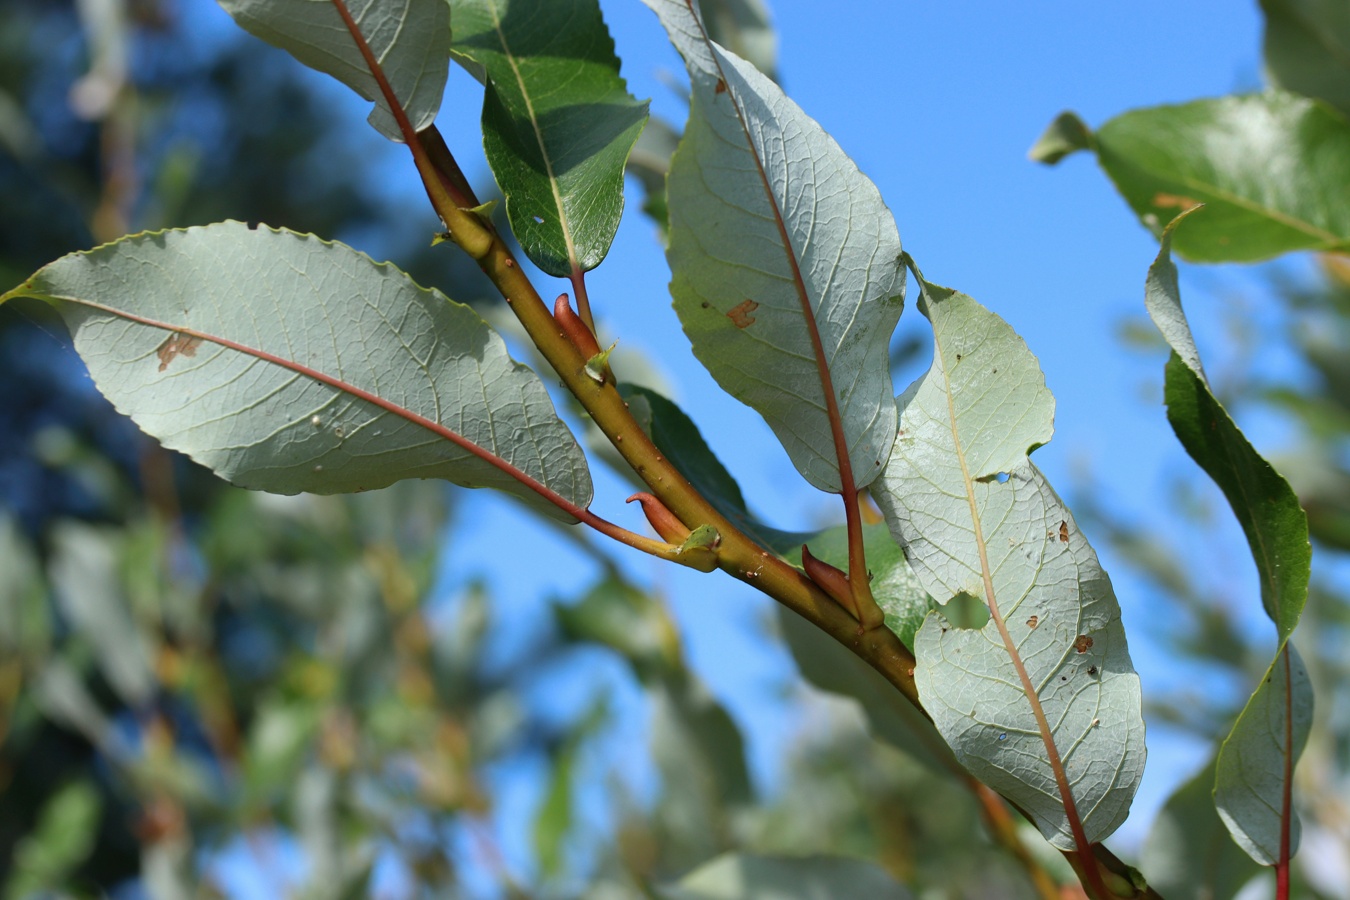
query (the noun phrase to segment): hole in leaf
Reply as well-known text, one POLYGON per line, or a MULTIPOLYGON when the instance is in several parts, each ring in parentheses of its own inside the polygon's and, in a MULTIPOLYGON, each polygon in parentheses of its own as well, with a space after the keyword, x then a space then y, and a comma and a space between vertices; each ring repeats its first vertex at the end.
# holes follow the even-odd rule
POLYGON ((544 220, 541 216, 536 215, 532 217, 535 224, 543 224, 544 220))
POLYGON ((1000 733, 998 737, 999 742, 1000 741, 1004 741, 1008 738, 1006 733, 1000 733))
POLYGON ((966 592, 958 594, 944 606, 943 613, 953 627, 965 629, 978 629, 983 628, 990 618, 988 609, 981 600, 966 592))

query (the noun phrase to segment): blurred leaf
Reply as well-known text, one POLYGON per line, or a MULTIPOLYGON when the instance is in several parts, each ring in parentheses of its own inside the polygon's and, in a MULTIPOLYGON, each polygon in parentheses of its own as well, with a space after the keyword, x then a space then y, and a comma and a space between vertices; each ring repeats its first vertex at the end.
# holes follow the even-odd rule
POLYGON ((693 421, 674 403, 653 390, 635 385, 621 384, 619 389, 635 418, 657 447, 716 509, 747 534, 779 554, 800 553, 800 546, 812 535, 808 532, 787 532, 762 524, 749 512, 738 484, 708 446, 693 421))
MULTIPOLYGON (((348 0, 346 5, 417 132, 431 125, 439 108, 449 69, 450 39, 449 5, 442 0, 348 0)), ((306 66, 331 75, 376 105, 370 116, 370 124, 391 140, 402 141, 402 134, 366 62, 332 3, 307 0, 219 0, 221 6, 247 31, 270 44, 285 50, 306 66)))
POLYGON ((1073 112, 1063 112, 1051 123, 1028 152, 1030 160, 1049 165, 1053 165, 1074 152, 1092 149, 1093 136, 1084 122, 1073 112))
POLYGON ((1091 146, 1108 175, 1145 225, 1156 234, 1178 214, 1204 203, 1208 211, 1175 237, 1176 251, 1184 258, 1199 262, 1258 261, 1296 250, 1350 251, 1350 196, 1342 187, 1350 181, 1350 122, 1319 103, 1293 94, 1272 91, 1260 94, 1230 96, 1132 111, 1113 118, 1083 142, 1065 144, 1062 152, 1044 154, 1041 161, 1054 162, 1077 146, 1091 146))
POLYGON ((834 900, 845 897, 866 898, 873 900, 905 900, 912 896, 906 888, 894 881, 876 864, 864 861, 820 856, 796 858, 755 856, 746 854, 726 854, 702 866, 673 885, 659 888, 656 893, 664 900, 834 900))
POLYGON ((983 600, 992 619, 980 629, 959 627, 940 612, 930 613, 915 638, 915 678, 922 704, 963 765, 977 778, 1020 806, 1055 847, 1074 849, 1067 790, 1090 843, 1102 840, 1124 821, 1144 767, 1144 732, 1139 679, 1132 668, 1117 600, 1092 548, 1067 509, 1026 454, 1050 440, 1054 405, 1035 357, 1005 322, 967 296, 919 277, 922 310, 933 325, 933 367, 897 400, 901 410, 899 432, 887 471, 872 491, 922 587, 942 606, 963 594, 983 600))
POLYGON ((647 105, 632 98, 619 74, 619 62, 596 0, 552 0, 546 3, 500 0, 451 0, 455 33, 453 51, 485 70, 488 81, 483 110, 484 143, 487 157, 504 195, 512 231, 531 260, 547 273, 561 278, 597 267, 609 250, 623 210, 623 173, 626 160, 645 122, 647 105))
POLYGON ((1150 886, 1170 900, 1231 900, 1243 886, 1260 872, 1260 867, 1234 844, 1226 828, 1216 812, 1213 800, 1215 765, 1213 760, 1207 767, 1175 791, 1155 819, 1142 850, 1141 867, 1150 886))
POLYGON ((54 533, 55 556, 51 564, 51 576, 59 608, 74 630, 94 648, 102 672, 124 701, 133 706, 144 706, 156 691, 157 680, 152 668, 154 650, 147 630, 140 627, 132 618, 119 576, 120 534, 74 523, 64 523, 54 533))
POLYGON ((656 222, 660 229, 663 241, 668 231, 668 205, 666 189, 666 182, 671 160, 680 140, 680 133, 664 119, 655 116, 650 118, 634 146, 627 163, 626 172, 636 177, 642 186, 645 195, 643 211, 656 222))
POLYGON ((1264 53, 1267 72, 1275 87, 1323 100, 1350 119, 1350 7, 1341 0, 1260 0, 1265 19, 1264 53))
POLYGON ((140 235, 54 261, 1 299, 28 295, 50 301, 61 312, 95 381, 140 427, 240 486, 283 493, 363 491, 411 477, 441 477, 466 486, 500 487, 553 516, 567 516, 498 466, 511 466, 583 508, 590 503, 591 487, 586 460, 534 374, 510 359, 501 340, 471 309, 417 286, 392 266, 376 264, 351 248, 298 234, 228 222, 200 228, 140 235))
POLYGON ((769 10, 763 0, 702 0, 699 6, 708 30, 709 39, 749 62, 770 79, 778 81, 777 62, 778 40, 770 18, 769 10))
MULTIPOLYGON (((26 658, 40 659, 47 651, 51 628, 46 602, 47 598, 41 582, 36 554, 12 518, 0 510, 0 670, 4 669, 5 661, 26 658)), ((4 701, 0 698, 0 710, 4 709, 4 701)))
POLYGON ((617 577, 607 577, 596 584, 576 603, 553 603, 554 614, 564 634, 571 639, 608 647, 614 650, 633 666, 635 673, 645 682, 662 671, 678 664, 678 636, 664 606, 652 596, 617 577))
POLYGON ((577 779, 577 770, 580 751, 584 743, 610 720, 610 712, 603 698, 592 706, 577 726, 569 731, 561 747, 553 756, 551 769, 544 799, 535 815, 533 833, 533 846, 541 873, 546 880, 553 881, 562 870, 564 843, 573 826, 574 789, 577 779))
POLYGON ((964 771, 932 723, 877 672, 842 645, 785 607, 778 606, 778 622, 786 643, 803 677, 818 689, 852 699, 859 703, 873 736, 894 746, 935 772, 963 776, 964 771))
POLYGON ((98 791, 87 781, 75 781, 66 785, 50 797, 40 812, 36 826, 18 845, 15 852, 14 869, 4 887, 4 897, 8 900, 22 900, 45 892, 62 893, 71 874, 90 854, 94 847, 102 806, 98 791))
POLYGON ((762 414, 805 479, 823 491, 841 491, 841 454, 847 454, 855 487, 866 487, 880 472, 894 437, 895 415, 889 369, 889 343, 903 306, 905 277, 894 219, 876 189, 832 139, 756 68, 708 41, 701 19, 688 4, 674 0, 648 0, 686 61, 693 92, 690 119, 669 175, 671 295, 695 354, 726 391, 762 414), (842 446, 836 447, 831 411, 837 414, 842 446))

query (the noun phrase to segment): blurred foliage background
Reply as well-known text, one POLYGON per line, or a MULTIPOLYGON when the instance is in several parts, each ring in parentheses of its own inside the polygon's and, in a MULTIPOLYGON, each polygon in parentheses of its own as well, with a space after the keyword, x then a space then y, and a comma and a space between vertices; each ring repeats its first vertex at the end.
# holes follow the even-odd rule
MULTIPOLYGON (((912 746, 895 712, 819 700, 810 731, 786 748, 781 789, 758 796, 738 725, 689 668, 663 598, 602 560, 602 575, 579 597, 559 597, 523 668, 492 664, 486 636, 510 603, 473 584, 445 598, 438 562, 456 533, 456 494, 428 481, 354 497, 274 497, 235 490, 141 435, 93 390, 57 321, 39 307, 8 304, 0 315, 0 897, 659 897, 668 882, 720 853, 845 855, 871 860, 924 897, 1054 897, 1060 862, 1023 826, 1021 853, 988 837, 1004 814, 932 749, 912 746), (529 697, 551 661, 600 656, 616 667, 648 712, 649 741, 622 752, 649 754, 658 784, 640 791, 593 757, 615 714, 611 690, 594 680, 570 717, 543 715, 529 697), (506 863, 492 824, 502 809, 502 771, 543 780, 542 803, 513 817, 530 834, 533 862, 523 870, 506 863)), ((424 283, 472 285, 478 273, 425 241, 434 223, 364 191, 350 172, 367 164, 334 133, 312 85, 289 60, 252 39, 195 33, 173 0, 7 0, 0 8, 0 280, 9 286, 54 257, 138 230, 242 218, 349 240, 365 238, 424 283)), ((1298 639, 1318 689, 1317 726, 1299 772, 1305 828, 1303 858, 1350 859, 1350 601, 1336 572, 1350 546, 1350 266, 1328 260, 1320 286, 1271 283, 1269 294, 1295 311, 1289 334, 1248 335, 1253 353, 1272 340, 1296 349, 1309 375, 1291 383, 1225 379, 1229 408, 1273 410, 1288 423, 1293 451, 1283 462, 1311 514, 1321 572, 1298 639)), ((1186 610, 1165 628, 1173 652, 1236 686, 1230 693, 1152 697, 1149 714, 1210 739, 1221 736, 1269 656, 1233 623, 1230 599, 1208 594, 1168 543, 1123 520, 1089 488, 1076 505, 1186 610)), ((719 18, 725 39, 772 72, 772 45, 752 3, 727 3, 719 18)), ((793 630, 792 649, 803 659, 837 659, 836 669, 806 674, 824 687, 877 697, 871 674, 793 630)), ((672 142, 668 127, 652 127, 635 173, 649 186, 648 209, 660 216, 661 156, 672 142)), ((1350 897, 1334 865, 1310 871, 1305 896, 1350 897)), ((1181 497, 1175 507, 1203 530, 1210 512, 1181 497)))

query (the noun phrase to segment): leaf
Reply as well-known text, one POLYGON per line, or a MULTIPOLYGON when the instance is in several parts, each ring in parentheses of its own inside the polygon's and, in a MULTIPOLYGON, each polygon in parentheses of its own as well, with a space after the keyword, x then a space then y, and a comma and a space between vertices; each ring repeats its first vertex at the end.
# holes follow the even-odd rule
POLYGON ((778 81, 777 64, 777 36, 773 28, 768 8, 761 0, 701 0, 699 7, 706 24, 709 39, 739 57, 748 61, 769 78, 778 81))
POLYGON ((503 342, 471 309, 416 285, 393 266, 379 264, 345 246, 294 233, 229 222, 203 227, 139 235, 55 261, 1 299, 28 295, 50 301, 63 316, 98 388, 144 430, 241 487, 280 493, 333 493, 375 489, 405 478, 444 478, 465 486, 502 488, 557 518, 565 515, 511 473, 520 473, 579 508, 588 505, 592 489, 585 459, 533 372, 509 359, 503 342))
MULTIPOLYGON (((912 651, 916 632, 934 604, 917 579, 885 524, 863 525, 864 548, 871 580, 870 587, 874 598, 885 614, 885 624, 912 651)), ((842 569, 847 568, 848 558, 847 527, 841 525, 804 538, 812 554, 821 561, 842 569)), ((788 554, 788 559, 796 565, 801 565, 800 543, 793 553, 788 554)))
MULTIPOLYGON (((1156 233, 1179 213, 1205 203, 1208 212, 1175 237, 1176 251, 1185 258, 1200 262, 1257 261, 1295 250, 1350 251, 1350 193, 1343 188, 1350 180, 1350 122, 1317 102, 1291 94, 1273 91, 1136 110, 1111 119, 1086 141, 1096 152, 1100 163, 1143 223, 1156 233)), ((1064 154, 1047 154, 1042 161, 1054 162, 1064 154)))
POLYGON ((451 0, 455 32, 454 54, 486 74, 487 86, 482 114, 486 155, 505 197, 510 227, 531 260, 547 273, 561 278, 597 267, 608 252, 623 212, 623 168, 647 117, 647 104, 633 99, 619 74, 619 62, 596 0, 552 0, 546 3, 504 0, 451 0))
POLYGON ((817 689, 856 700, 861 707, 873 736, 890 744, 937 773, 961 774, 960 766, 930 721, 877 672, 846 648, 795 613, 780 605, 778 609, 779 625, 786 643, 803 677, 817 689))
POLYGON ((749 512, 738 484, 707 445, 695 424, 675 403, 650 388, 621 383, 619 389, 633 416, 661 452, 718 511, 745 533, 775 552, 786 555, 800 552, 800 545, 812 537, 812 533, 783 531, 763 524, 749 512))
POLYGON ((1207 767, 1172 794, 1156 818, 1143 847, 1141 865, 1150 887, 1170 900, 1231 900, 1241 888, 1260 872, 1260 868, 1234 844, 1215 810, 1213 799, 1215 765, 1212 760, 1207 767))
POLYGON ((61 613, 72 629, 92 645, 100 670, 120 698, 130 706, 142 707, 153 698, 158 683, 152 666, 157 648, 151 645, 150 631, 138 627, 127 604, 118 570, 121 545, 117 533, 73 522, 58 525, 53 535, 55 553, 51 565, 51 578, 61 613))
POLYGON ((1166 367, 1165 390, 1169 421, 1185 450, 1222 490, 1245 533, 1257 567, 1263 607, 1276 626, 1278 645, 1273 663, 1220 748, 1217 765, 1215 804, 1234 838, 1258 862, 1267 865, 1281 861, 1282 829, 1289 828, 1289 853, 1297 846, 1299 824, 1286 795, 1292 788, 1292 770, 1306 740, 1312 705, 1311 685, 1288 641, 1306 605, 1311 563, 1307 518, 1288 482, 1257 453, 1210 390, 1181 303, 1176 267, 1170 256, 1173 238, 1206 219, 1207 211, 1173 221, 1163 233, 1159 254, 1147 273, 1145 297, 1149 313, 1174 352, 1166 367))
POLYGON ((1049 165, 1054 165, 1067 156, 1077 151, 1092 149, 1092 134, 1082 119, 1072 112, 1062 112, 1047 128, 1028 152, 1028 156, 1031 160, 1049 165))
POLYGON ((1260 0, 1265 17, 1264 54, 1268 77, 1274 86, 1321 100, 1336 108, 1345 116, 1350 117, 1350 7, 1341 0, 1260 0))
MULTIPOLYGON (((346 0, 346 5, 417 132, 431 125, 439 108, 448 74, 450 50, 450 11, 444 0, 346 0)), ((402 135, 376 81, 331 0, 218 0, 221 6, 249 33, 292 54, 302 64, 330 75, 376 105, 369 118, 371 125, 390 140, 403 141, 402 135)))
POLYGON ((713 860, 687 875, 674 885, 657 888, 657 894, 664 900, 832 900, 845 897, 866 897, 872 900, 905 900, 913 895, 874 863, 844 858, 820 856, 802 857, 776 857, 729 853, 713 860))
POLYGON ((903 306, 905 274, 899 261, 901 245, 894 221, 876 189, 827 134, 754 67, 708 41, 701 20, 688 4, 674 0, 644 0, 658 15, 688 67, 693 90, 689 124, 672 164, 668 182, 671 282, 675 308, 697 356, 724 389, 762 414, 803 476, 816 487, 833 493, 842 491, 841 464, 851 467, 853 486, 866 487, 880 472, 893 439, 895 418, 887 347, 903 306))
POLYGON ((95 846, 103 803, 92 782, 80 780, 71 782, 58 790, 43 804, 33 830, 16 843, 9 877, 4 883, 4 898, 65 895, 63 890, 75 869, 87 859, 95 846))
POLYGON ((1107 577, 1070 513, 1026 455, 1052 436, 1053 402, 1035 359, 1008 325, 965 295, 920 279, 921 309, 933 324, 934 364, 898 401, 902 413, 893 457, 873 492, 922 587, 944 606, 962 594, 983 599, 991 618, 981 629, 955 627, 941 612, 930 613, 915 638, 916 681, 921 701, 957 757, 973 775, 1023 808, 1050 842, 1061 849, 1075 849, 1070 799, 1088 842, 1101 841, 1124 820, 1144 767, 1140 685, 1129 658, 1118 605, 1107 577))
POLYGON ((1313 713, 1313 690, 1305 667, 1291 642, 1284 642, 1282 652, 1276 657, 1219 750, 1213 800, 1219 815, 1238 845, 1260 865, 1273 865, 1292 857, 1297 850, 1301 831, 1299 819, 1287 794, 1294 767, 1307 742, 1313 713), (1283 828, 1288 825, 1288 853, 1283 848, 1283 828))

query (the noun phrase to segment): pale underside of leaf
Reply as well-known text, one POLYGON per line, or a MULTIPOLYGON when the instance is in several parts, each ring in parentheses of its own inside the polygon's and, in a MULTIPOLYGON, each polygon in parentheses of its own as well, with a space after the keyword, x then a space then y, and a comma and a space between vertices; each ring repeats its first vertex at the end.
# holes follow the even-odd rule
POLYGON ((570 518, 515 476, 516 472, 578 507, 588 506, 592 486, 584 457, 534 373, 509 358, 501 340, 472 309, 415 285, 402 273, 346 247, 309 236, 228 222, 206 227, 140 235, 53 262, 13 293, 46 298, 60 310, 99 389, 148 433, 242 487, 281 493, 336 493, 378 488, 405 478, 443 478, 468 487, 491 486, 510 492, 552 515, 570 518))
MULTIPOLYGON (((439 109, 448 73, 450 48, 449 6, 442 0, 346 0, 347 7, 403 107, 415 131, 431 126, 439 109)), ((242 28, 259 38, 290 53, 304 65, 332 76, 375 104, 369 123, 390 140, 402 141, 402 134, 371 72, 331 0, 217 0, 242 28)))
MULTIPOLYGON (((1282 827, 1287 769, 1286 762, 1300 756, 1310 732, 1313 709, 1313 692, 1306 668, 1291 642, 1285 642, 1284 653, 1278 654, 1220 749, 1216 768, 1214 800, 1216 810, 1236 842, 1258 863, 1272 866, 1281 860, 1282 827)), ((1297 851, 1301 832, 1299 817, 1291 813, 1288 820, 1290 857, 1297 851)))
POLYGON ((693 86, 690 121, 672 163, 668 185, 671 285, 675 306, 695 353, 723 388, 762 414, 803 476, 820 490, 841 491, 840 459, 846 453, 856 487, 867 485, 882 471, 896 427, 887 346, 903 306, 905 277, 894 220, 877 191, 830 137, 754 67, 707 40, 700 19, 680 0, 647 0, 684 56, 693 86), (840 454, 829 407, 836 406, 844 452, 840 454))
POLYGON ((623 168, 646 119, 646 104, 628 95, 610 37, 595 0, 553 0, 547 3, 500 0, 453 0, 456 55, 489 79, 483 114, 485 149, 505 198, 512 229, 530 258, 546 272, 559 277, 594 268, 605 258, 623 211, 623 168))
POLYGON ((901 415, 894 456, 873 491, 923 588, 943 605, 959 595, 977 596, 989 608, 991 619, 981 630, 954 627, 941 613, 929 613, 915 640, 916 682, 921 700, 960 761, 978 778, 1026 809, 1047 839, 1062 849, 1076 848, 1064 794, 1066 787, 1088 842, 1100 841, 1125 819, 1145 762, 1140 684, 1130 661, 1118 605, 1108 579, 1070 513, 1026 455, 1052 434, 1053 403, 1034 357, 1006 324, 965 295, 921 281, 924 310, 934 327, 934 367, 899 399, 901 415), (1057 777, 1053 757, 1057 757, 1064 777, 1057 777))

